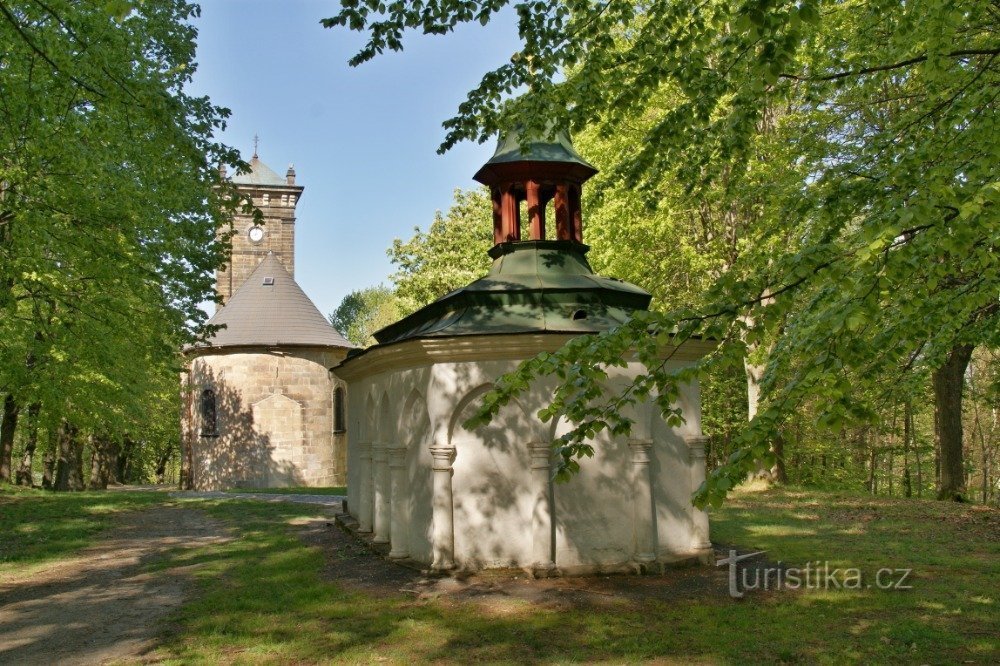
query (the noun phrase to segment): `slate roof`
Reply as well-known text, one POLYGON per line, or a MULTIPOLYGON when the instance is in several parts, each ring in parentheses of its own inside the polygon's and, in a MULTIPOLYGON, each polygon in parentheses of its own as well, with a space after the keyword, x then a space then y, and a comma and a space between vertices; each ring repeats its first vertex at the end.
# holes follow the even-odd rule
POLYGON ((327 346, 349 348, 355 347, 332 327, 276 257, 270 252, 232 296, 226 305, 209 320, 210 325, 227 325, 210 339, 210 347, 249 346, 327 346))
POLYGON ((251 169, 249 173, 243 174, 234 174, 231 178, 231 182, 236 184, 251 185, 279 186, 294 187, 288 185, 286 178, 279 175, 260 160, 258 156, 254 155, 251 159, 249 163, 251 169))

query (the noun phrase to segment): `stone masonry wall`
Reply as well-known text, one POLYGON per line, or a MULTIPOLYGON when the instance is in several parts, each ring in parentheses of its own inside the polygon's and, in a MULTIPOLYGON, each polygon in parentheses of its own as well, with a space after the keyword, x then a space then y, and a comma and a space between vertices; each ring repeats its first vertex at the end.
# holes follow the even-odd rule
POLYGON ((235 234, 232 239, 232 254, 229 264, 217 272, 217 290, 225 303, 244 282, 269 252, 273 252, 290 274, 294 276, 294 243, 296 192, 285 189, 272 187, 243 188, 264 217, 264 237, 257 243, 250 240, 249 231, 254 226, 252 217, 242 214, 235 215, 233 221, 235 234))
POLYGON ((192 484, 195 489, 221 489, 235 487, 337 486, 346 484, 346 437, 333 432, 333 391, 338 382, 330 377, 327 369, 344 357, 344 349, 287 349, 280 351, 255 349, 215 351, 192 358, 186 378, 188 405, 183 420, 184 438, 190 453, 192 484), (215 391, 216 413, 216 433, 205 433, 200 397, 204 389, 215 391))

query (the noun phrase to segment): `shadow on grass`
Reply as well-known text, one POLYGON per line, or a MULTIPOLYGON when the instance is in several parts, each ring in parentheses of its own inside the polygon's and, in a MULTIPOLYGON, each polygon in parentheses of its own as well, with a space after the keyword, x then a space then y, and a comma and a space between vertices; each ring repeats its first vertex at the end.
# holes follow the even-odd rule
POLYGON ((21 573, 30 569, 70 555, 91 544, 97 534, 111 526, 116 515, 123 512, 143 509, 168 499, 161 494, 141 492, 118 492, 111 495, 105 492, 55 492, 2 486, 0 493, 0 574, 21 573))
MULTIPOLYGON (((655 659, 668 663, 898 662, 991 661, 996 657, 996 599, 984 595, 990 580, 995 580, 997 562, 961 556, 958 550, 994 552, 997 545, 976 541, 960 546, 940 537, 925 541, 922 532, 936 527, 934 512, 923 516, 922 529, 894 530, 903 548, 926 550, 919 563, 956 556, 961 564, 922 578, 912 592, 857 591, 754 593, 738 603, 715 595, 667 602, 653 598, 578 602, 570 608, 516 598, 415 600, 411 595, 375 596, 348 590, 323 578, 324 554, 300 541, 292 525, 316 515, 316 507, 248 502, 198 502, 212 516, 239 526, 240 537, 225 545, 178 554, 171 565, 195 564, 203 593, 174 618, 181 630, 166 642, 162 656, 187 661, 358 662, 488 661, 535 663, 558 661, 629 661, 655 659)), ((859 517, 851 518, 857 500, 822 494, 777 492, 738 500, 715 516, 720 540, 769 549, 772 558, 790 562, 839 557, 877 563, 891 529, 857 534, 859 517)))

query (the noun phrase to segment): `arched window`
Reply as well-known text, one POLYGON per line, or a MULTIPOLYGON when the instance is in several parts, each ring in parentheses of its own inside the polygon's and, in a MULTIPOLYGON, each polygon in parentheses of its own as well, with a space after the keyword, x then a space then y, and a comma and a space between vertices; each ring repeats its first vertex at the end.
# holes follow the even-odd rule
POLYGON ((333 408, 333 429, 334 433, 342 433, 346 431, 345 404, 345 393, 343 387, 338 386, 334 390, 333 399, 334 397, 333 408))
POLYGON ((214 390, 210 389, 204 389, 201 394, 200 408, 201 422, 201 436, 217 436, 217 413, 216 396, 214 390))

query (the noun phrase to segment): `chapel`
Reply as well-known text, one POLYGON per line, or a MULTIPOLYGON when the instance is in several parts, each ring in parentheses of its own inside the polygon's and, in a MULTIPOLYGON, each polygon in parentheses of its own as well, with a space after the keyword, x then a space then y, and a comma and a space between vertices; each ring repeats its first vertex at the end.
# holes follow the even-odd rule
MULTIPOLYGON (((494 231, 490 273, 374 334, 378 343, 364 350, 353 350, 331 370, 347 387, 347 505, 356 530, 388 548, 390 557, 410 560, 437 570, 520 567, 539 575, 645 570, 675 561, 711 557, 707 513, 692 506, 689 496, 705 479, 705 442, 700 425, 699 388, 694 382, 682 387, 678 401, 685 418, 683 425, 668 426, 651 399, 634 407, 632 433, 627 437, 601 433, 594 442, 595 457, 581 461, 581 471, 567 483, 552 483, 552 440, 570 428, 563 418, 543 423, 536 414, 547 405, 553 387, 542 380, 504 408, 489 425, 470 431, 462 426, 497 379, 540 352, 556 350, 574 336, 607 331, 650 305, 651 295, 633 284, 595 274, 588 262, 581 199, 582 186, 597 170, 574 150, 565 132, 550 140, 527 140, 513 132, 501 139, 494 155, 474 176, 492 192, 494 231)), ((679 368, 708 352, 709 343, 694 339, 673 350, 665 364, 679 368)), ((644 368, 636 361, 610 371, 609 390, 621 389, 644 368)))
POLYGON ((216 274, 216 289, 223 302, 208 324, 222 327, 204 344, 184 349, 186 367, 181 380, 185 399, 182 417, 182 486, 206 491, 237 487, 336 486, 346 484, 345 387, 327 369, 342 360, 353 346, 331 326, 294 279, 296 205, 304 192, 291 165, 283 178, 261 161, 255 150, 248 173, 236 173, 229 178, 261 213, 262 225, 249 215, 235 215, 231 261, 216 274))

